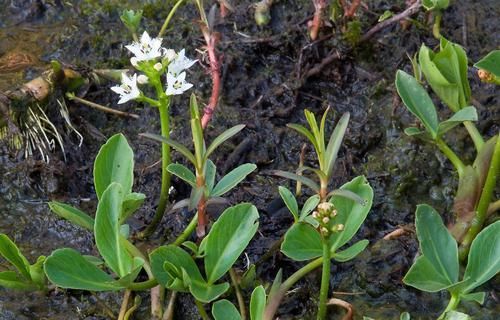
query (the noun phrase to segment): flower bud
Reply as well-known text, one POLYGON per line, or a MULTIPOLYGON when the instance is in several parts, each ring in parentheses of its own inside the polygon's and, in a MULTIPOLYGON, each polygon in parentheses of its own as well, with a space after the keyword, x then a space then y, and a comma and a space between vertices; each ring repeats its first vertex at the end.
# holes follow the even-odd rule
POLYGON ((143 75, 139 75, 137 78, 137 82, 140 84, 147 84, 149 80, 147 76, 143 75))
POLYGON ((157 63, 152 67, 157 71, 161 71, 161 70, 163 67, 163 65, 159 62, 157 63))
POLYGON ((137 67, 138 67, 138 59, 136 57, 132 57, 130 60, 132 66, 137 67))
POLYGON ((169 62, 175 59, 177 55, 175 51, 176 50, 170 49, 165 49, 164 54, 164 56, 169 62))
POLYGON ((338 212, 337 211, 335 208, 330 214, 331 219, 332 218, 336 216, 338 212))
POLYGON ((329 231, 327 228, 323 227, 319 230, 321 230, 321 233, 325 234, 323 235, 328 235, 329 231))
POLYGON ((312 217, 316 219, 320 218, 319 217, 319 212, 317 211, 315 211, 312 213, 312 217))
POLYGON ((329 223, 330 219, 328 217, 324 217, 322 220, 323 223, 325 224, 329 223))
POLYGON ((330 211, 328 210, 332 209, 333 206, 334 205, 328 202, 323 202, 318 205, 318 209, 324 211, 330 211))
POLYGON ((344 224, 338 224, 337 227, 337 231, 341 231, 344 230, 344 224))

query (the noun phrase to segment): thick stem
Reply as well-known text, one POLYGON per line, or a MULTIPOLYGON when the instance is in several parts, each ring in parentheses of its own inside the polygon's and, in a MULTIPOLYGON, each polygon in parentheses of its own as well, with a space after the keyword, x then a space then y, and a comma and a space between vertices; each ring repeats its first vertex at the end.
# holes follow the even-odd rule
POLYGON ((435 12, 434 10, 434 22, 432 30, 433 34, 433 35, 436 39, 440 39, 441 35, 440 32, 440 28, 442 16, 442 12, 440 10, 436 10, 435 12))
POLYGON ((141 282, 129 284, 128 289, 129 289, 133 291, 143 291, 148 290, 158 285, 158 283, 156 279, 149 279, 149 280, 141 282))
MULTIPOLYGON (((197 236, 200 238, 204 237, 206 233, 206 225, 208 224, 208 220, 206 214, 206 199, 205 195, 202 195, 198 203, 197 208, 197 213, 198 221, 196 229, 197 236)), ((197 187, 202 188, 206 187, 205 186, 205 179, 203 175, 197 175, 196 179, 197 187)))
POLYGON ((464 173, 465 166, 458 156, 454 153, 452 149, 448 147, 448 146, 442 139, 438 138, 435 142, 438 147, 441 151, 452 163, 456 169, 459 175, 459 178, 462 178, 464 173))
POLYGON ((118 320, 123 320, 128 309, 128 303, 130 298, 131 292, 131 290, 129 289, 125 290, 125 291, 121 306, 118 318, 118 320))
POLYGON ((236 274, 233 268, 230 268, 229 272, 231 280, 232 283, 236 294, 240 313, 241 317, 241 320, 246 320, 247 318, 247 314, 246 309, 245 302, 238 283, 238 279, 236 274))
POLYGON ((165 33, 170 21, 177 10, 184 1, 185 0, 179 0, 172 8, 169 13, 164 22, 158 35, 159 38, 161 38, 165 33))
POLYGON ((466 121, 465 120, 464 125, 468 131, 471 138, 472 139, 475 146, 477 152, 479 152, 482 148, 484 144, 484 140, 474 123, 470 121, 466 121))
MULTIPOLYGON (((161 187, 159 203, 154 216, 151 222, 145 230, 140 234, 140 238, 145 238, 151 235, 156 229, 163 217, 168 201, 168 191, 169 193, 171 175, 167 170, 168 165, 171 163, 170 152, 170 146, 163 142, 161 151, 162 157, 162 166, 161 187)), ((161 136, 168 138, 170 137, 170 129, 169 108, 170 100, 166 97, 160 88, 161 93, 159 111, 160 115, 161 131, 161 136)))
POLYGON ((452 294, 450 299, 449 303, 444 311, 440 316, 438 319, 439 320, 445 319, 446 313, 450 311, 455 310, 460 302, 460 298, 459 295, 456 295, 452 294))
POLYGON ((331 264, 330 255, 330 248, 328 239, 323 239, 323 253, 322 274, 320 292, 319 302, 318 309, 317 320, 321 320, 325 319, 327 306, 326 307, 326 302, 328 297, 330 277, 330 268, 331 264))
POLYGON ((281 301, 285 295, 288 290, 298 281, 310 272, 322 265, 323 258, 318 258, 309 263, 300 269, 291 276, 284 282, 281 285, 279 290, 277 294, 273 296, 266 306, 264 314, 263 320, 273 320, 276 312, 279 306, 281 301))
POLYGON ((216 46, 219 39, 213 33, 209 31, 207 25, 202 25, 201 28, 206 42, 207 48, 210 64, 210 73, 212 80, 212 91, 211 96, 209 102, 205 108, 203 116, 201 120, 202 126, 205 129, 212 116, 215 111, 218 101, 221 87, 220 61, 216 52, 216 46))
POLYGON ((492 156, 488 172, 477 207, 475 216, 470 227, 461 244, 460 251, 460 259, 466 259, 470 245, 476 236, 481 230, 484 223, 487 217, 488 210, 495 187, 500 168, 500 135, 498 135, 494 150, 492 156))

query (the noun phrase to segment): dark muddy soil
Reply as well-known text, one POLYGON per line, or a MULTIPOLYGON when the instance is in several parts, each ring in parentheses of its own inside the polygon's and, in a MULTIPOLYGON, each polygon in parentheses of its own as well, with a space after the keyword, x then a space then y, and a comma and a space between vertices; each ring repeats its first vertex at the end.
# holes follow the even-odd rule
MULTIPOLYGON (((361 174, 367 176, 375 192, 373 209, 355 239, 370 239, 369 248, 353 261, 332 266, 333 295, 354 304, 355 318, 398 319, 401 312, 409 311, 414 319, 434 319, 448 302, 446 294, 426 294, 403 285, 401 280, 416 255, 418 247, 415 235, 410 232, 394 240, 382 240, 383 236, 402 225, 411 231, 416 203, 428 203, 448 217, 457 180, 450 163, 433 148, 405 136, 402 129, 415 121, 396 97, 393 81, 396 69, 411 70, 407 54, 412 55, 424 41, 430 47, 438 44, 425 24, 427 17, 423 11, 413 17, 418 21, 405 27, 395 24, 383 30, 368 41, 353 48, 338 29, 326 25, 320 36, 323 40, 312 44, 308 37, 306 23, 314 11, 310 0, 277 0, 271 11, 272 19, 268 27, 260 28, 255 25, 250 1, 232 1, 236 10, 214 26, 221 36, 220 51, 223 55, 223 90, 217 111, 207 131, 208 140, 232 125, 243 123, 248 128, 214 154, 213 161, 225 172, 245 161, 257 164, 259 169, 230 194, 231 203, 252 202, 260 209, 260 229, 246 252, 249 261, 256 264, 259 280, 270 282, 281 267, 285 278, 301 267, 276 251, 265 261, 260 260, 293 220, 277 197, 277 186, 291 183, 263 173, 271 169, 294 170, 298 162, 301 146, 305 141, 285 126, 291 122, 304 122, 303 111, 306 107, 319 115, 330 105, 336 121, 344 112, 351 112, 351 120, 333 182, 338 186, 361 174), (298 77, 333 52, 340 57, 300 86, 298 77)), ((50 200, 64 201, 91 212, 95 211, 96 200, 92 182, 92 164, 100 145, 115 132, 124 132, 135 152, 136 170, 135 191, 145 193, 149 198, 130 224, 137 230, 141 230, 153 215, 159 194, 160 168, 152 165, 160 156, 158 144, 139 138, 138 133, 159 130, 157 111, 134 103, 116 106, 117 98, 109 89, 111 83, 89 88, 87 99, 139 114, 140 120, 117 118, 68 101, 72 121, 85 140, 80 148, 73 133, 64 134, 66 162, 60 150, 52 154, 48 163, 3 152, 0 157, 0 232, 6 233, 16 242, 31 261, 60 247, 73 247, 84 253, 96 253, 91 234, 57 218, 45 204, 50 200)), ((78 68, 121 68, 129 66, 125 46, 130 40, 118 17, 124 8, 144 9, 144 28, 155 34, 168 12, 167 1, 116 1, 0 0, 0 56, 20 52, 31 58, 20 68, 0 73, 0 91, 4 91, 39 75, 53 58, 78 68)), ((109 319, 106 306, 117 315, 121 299, 119 294, 95 294, 72 290, 54 290, 47 294, 14 292, 0 289, 0 319, 109 319)), ((500 45, 500 6, 497 0, 457 1, 443 14, 442 33, 448 38, 463 45, 473 62, 500 45)), ((179 10, 163 43, 177 50, 185 47, 188 54, 201 60, 202 36, 194 20, 198 16, 190 3, 179 10)), ((313 273, 297 284, 295 290, 284 300, 279 312, 280 319, 308 319, 313 317, 319 289, 320 273, 313 273)), ((480 84, 471 68, 470 75, 473 94, 480 115, 479 130, 489 136, 499 131, 500 116, 498 91, 491 85, 480 84)), ((373 0, 359 10, 362 32, 367 31, 385 10, 402 11, 406 6, 404 1, 373 0)), ((489 293, 484 306, 463 302, 462 309, 477 319, 497 319, 500 309, 497 302, 498 279, 483 288, 489 293)), ((174 138, 189 144, 187 95, 175 99, 172 109, 174 138)), ((153 241, 157 245, 164 238, 173 239, 187 223, 193 213, 179 212, 165 218, 153 241)), ((189 79, 195 86, 198 97, 207 102, 211 87, 210 77, 200 63, 191 69, 189 79)), ((197 314, 189 297, 180 295, 175 319, 197 319, 197 314)), ((473 156, 472 144, 459 129, 448 138, 461 154, 473 156)), ((189 197, 188 188, 175 179, 172 201, 189 197)), ((47 105, 56 125, 63 127, 57 111, 55 97, 47 105)), ((145 299, 136 319, 148 319, 148 305, 145 299)), ((337 320, 344 311, 331 307, 330 317, 337 320)), ((242 258, 237 267, 244 272, 246 262, 242 258)), ((305 161, 314 161, 310 149, 305 161)), ((329 120, 327 129, 332 130, 335 121, 329 120)), ((174 160, 182 162, 180 156, 174 153, 174 160)))

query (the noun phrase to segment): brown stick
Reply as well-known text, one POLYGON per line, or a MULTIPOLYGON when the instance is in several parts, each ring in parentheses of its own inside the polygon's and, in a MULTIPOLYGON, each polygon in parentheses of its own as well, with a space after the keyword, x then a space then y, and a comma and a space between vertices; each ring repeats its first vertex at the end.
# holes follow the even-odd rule
POLYGON ((344 10, 344 17, 353 17, 355 14, 357 10, 357 9, 361 3, 361 0, 353 0, 349 8, 345 7, 344 10))
POLYGON ((202 32, 204 36, 207 45, 207 49, 209 58, 210 68, 210 72, 212 80, 212 91, 211 96, 209 102, 204 110, 204 114, 201 120, 203 129, 204 127, 205 129, 214 112, 218 102, 220 91, 221 86, 221 82, 220 61, 216 53, 216 46, 218 42, 218 36, 209 30, 207 25, 201 25, 202 32))
POLYGON ((418 12, 421 6, 421 0, 416 0, 412 5, 402 12, 384 21, 379 23, 373 27, 361 37, 360 41, 362 42, 367 40, 373 36, 376 33, 390 25, 401 20, 405 19, 410 16, 418 12))
POLYGON ((139 119, 138 115, 113 109, 84 99, 78 97, 73 94, 68 92, 66 95, 68 99, 73 100, 80 103, 98 110, 101 111, 119 116, 129 117, 135 119, 139 119))

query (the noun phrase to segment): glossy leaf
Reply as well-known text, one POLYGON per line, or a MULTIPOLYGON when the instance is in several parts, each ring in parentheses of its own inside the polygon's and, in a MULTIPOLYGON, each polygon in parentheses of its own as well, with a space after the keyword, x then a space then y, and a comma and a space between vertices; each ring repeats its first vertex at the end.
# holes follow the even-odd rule
POLYGON ((258 227, 258 221, 259 215, 257 209, 252 204, 244 203, 226 209, 223 213, 213 225, 206 241, 206 255, 204 259, 205 268, 207 276, 207 281, 210 285, 221 278, 231 267, 246 247, 256 232, 258 227))
POLYGON ((396 87, 399 95, 410 112, 411 112, 421 121, 433 138, 436 138, 438 127, 438 119, 436 109, 426 90, 418 83, 414 77, 399 69, 396 75, 396 87))
POLYGON ((419 256, 411 267, 405 276, 403 280, 405 284, 416 288, 422 291, 431 292, 437 292, 444 289, 451 287, 453 285, 443 274, 439 272, 433 264, 424 256, 419 256))
POLYGON ((232 189, 244 179, 258 167, 254 164, 247 163, 242 165, 241 165, 231 171, 227 174, 216 184, 211 193, 210 197, 216 197, 221 196, 232 189))
POLYGON ((123 190, 120 184, 113 182, 109 186, 102 195, 101 199, 98 204, 95 221, 94 232, 96 245, 101 255, 104 259, 107 265, 121 278, 131 272, 133 260, 130 255, 123 245, 121 238, 119 221, 122 210, 123 196, 124 198, 123 190))
POLYGON ((35 290, 38 288, 28 280, 20 277, 20 276, 17 272, 13 271, 3 271, 5 272, 0 272, 0 287, 4 287, 9 289, 20 290, 35 290))
POLYGON ((310 179, 306 177, 290 172, 279 170, 273 170, 269 172, 271 173, 270 174, 297 181, 298 181, 312 189, 314 191, 318 193, 319 191, 319 186, 317 183, 310 179))
POLYGON ((188 292, 189 288, 189 283, 183 282, 182 269, 187 273, 192 281, 203 281, 203 278, 193 258, 185 250, 173 245, 168 245, 166 246, 161 246, 150 253, 150 257, 151 267, 153 274, 159 283, 169 289, 184 292, 188 292), (173 268, 166 269, 165 264, 167 261, 173 268))
POLYGON ((188 160, 196 167, 197 163, 197 161, 195 157, 192 152, 180 143, 169 138, 167 138, 157 134, 145 133, 143 133, 139 135, 159 142, 168 144, 169 145, 184 156, 188 160))
POLYGON ((285 234, 284 240, 281 246, 281 251, 288 257, 296 261, 305 261, 322 256, 322 242, 321 237, 318 231, 308 223, 295 223, 285 234))
POLYGON ((225 299, 215 302, 212 306, 212 314, 215 320, 239 320, 242 318, 241 317, 238 311, 234 305, 229 301, 225 299))
POLYGON ((266 304, 266 293, 264 287, 261 285, 254 289, 251 296, 250 305, 250 319, 253 320, 262 320, 266 304))
POLYGON ((496 77, 500 77, 500 50, 493 50, 493 51, 489 53, 474 65, 474 67, 485 70, 491 73, 496 77))
POLYGON ((209 159, 208 158, 216 149, 218 147, 226 141, 234 136, 238 133, 245 128, 245 125, 240 124, 240 125, 233 126, 232 128, 228 129, 214 139, 207 149, 207 150, 205 154, 205 159, 209 159))
POLYGON ((338 122, 335 128, 330 137, 326 151, 325 158, 326 156, 326 173, 328 177, 331 177, 333 170, 341 144, 343 140, 349 122, 350 114, 348 113, 344 113, 341 118, 338 122))
POLYGON ((93 291, 110 291, 122 289, 122 287, 114 281, 112 277, 97 267, 86 259, 78 252, 72 249, 66 248, 56 250, 45 260, 44 267, 45 272, 49 280, 56 285, 60 287, 65 288, 93 291))
POLYGON ((146 197, 144 194, 140 193, 133 193, 133 192, 126 195, 125 196, 123 202, 122 213, 120 219, 120 223, 122 223, 136 211, 141 207, 144 202, 146 197))
POLYGON ((348 248, 344 250, 332 253, 332 258, 339 262, 345 262, 349 261, 353 259, 363 251, 368 246, 369 242, 369 241, 365 239, 357 242, 348 248))
POLYGON ((344 197, 337 196, 333 196, 329 201, 333 203, 337 209, 338 213, 335 219, 336 224, 344 224, 344 230, 331 235, 331 250, 334 252, 350 241, 357 232, 366 218, 371 208, 373 199, 373 190, 364 176, 358 176, 339 188, 341 190, 347 190, 356 194, 363 200, 363 204, 344 197))
POLYGON ((295 223, 296 222, 297 222, 299 218, 298 205, 295 197, 290 190, 285 187, 279 186, 278 189, 279 189, 279 193, 282 199, 292 215, 293 215, 295 223))
POLYGON ((0 254, 16 268, 22 275, 26 280, 31 280, 31 277, 29 267, 30 265, 28 261, 20 251, 16 244, 12 241, 10 239, 7 235, 2 233, 0 236, 0 254))
POLYGON ((51 210, 58 215, 58 216, 67 220, 74 224, 84 228, 88 230, 92 231, 94 227, 94 219, 88 215, 84 212, 72 206, 62 203, 56 201, 52 201, 48 203, 51 210))
POLYGON ((438 127, 438 136, 441 136, 448 131, 465 121, 478 121, 478 116, 475 107, 469 106, 471 107, 466 107, 462 109, 457 112, 449 119, 440 123, 438 127))
POLYGON ((468 293, 489 280, 497 274, 500 270, 500 221, 497 221, 484 229, 478 234, 472 243, 469 254, 467 266, 464 275, 465 282, 460 286, 463 293, 468 293))
POLYGON ((190 291, 193 296, 198 300, 204 303, 210 303, 218 298, 228 290, 230 286, 227 282, 219 284, 209 284, 203 281, 194 281, 190 283, 190 291))
POLYGON ((485 292, 474 292, 476 293, 472 293, 461 295, 461 299, 463 300, 470 301, 474 301, 482 305, 484 302, 486 294, 485 292))
POLYGON ((304 219, 316 208, 319 203, 320 199, 319 195, 313 195, 307 199, 301 210, 299 220, 303 220, 304 219))
POLYGON ((99 200, 106 189, 113 181, 121 184, 124 195, 130 193, 132 189, 133 181, 134 154, 125 137, 121 134, 116 134, 109 139, 101 148, 95 160, 93 173, 94 175, 94 185, 97 196, 99 200))
POLYGON ((421 251, 423 255, 434 267, 439 274, 451 285, 458 281, 459 266, 458 257, 458 250, 456 241, 448 231, 444 225, 440 216, 433 208, 427 205, 418 205, 416 212, 416 229, 421 251))
POLYGON ((175 175, 187 183, 192 187, 195 188, 196 186, 196 178, 194 174, 188 168, 181 164, 175 163, 171 163, 173 164, 168 165, 167 170, 171 173, 175 175))

